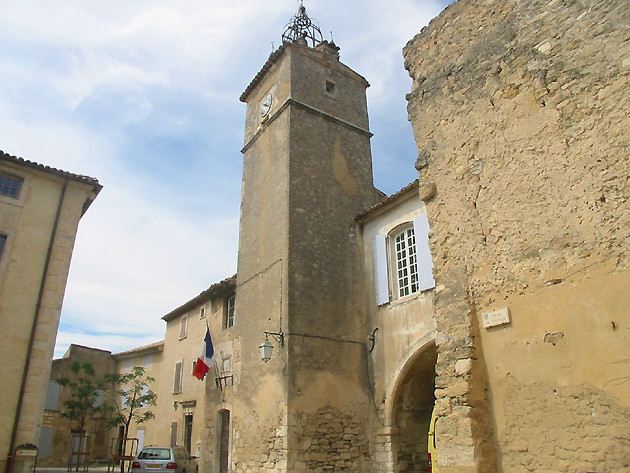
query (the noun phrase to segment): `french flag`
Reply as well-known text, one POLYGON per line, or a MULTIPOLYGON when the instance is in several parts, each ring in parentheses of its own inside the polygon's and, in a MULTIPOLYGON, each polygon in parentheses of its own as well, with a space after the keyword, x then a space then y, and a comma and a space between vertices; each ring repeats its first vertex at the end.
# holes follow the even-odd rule
POLYGON ((205 336, 203 342, 200 355, 196 363, 192 374, 200 380, 203 380, 205 376, 208 372, 210 368, 215 362, 214 354, 214 350, 209 330, 207 327, 207 331, 205 336))

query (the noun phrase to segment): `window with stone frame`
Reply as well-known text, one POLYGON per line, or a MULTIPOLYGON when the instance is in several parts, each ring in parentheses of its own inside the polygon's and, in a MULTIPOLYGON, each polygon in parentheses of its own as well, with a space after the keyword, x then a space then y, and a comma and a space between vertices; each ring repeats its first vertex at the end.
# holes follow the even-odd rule
POLYGON ((20 178, 15 176, 4 174, 0 174, 0 195, 4 195, 18 199, 20 193, 21 187, 23 180, 20 178))
POLYGON ((382 305, 396 299, 403 298, 435 287, 435 283, 432 273, 433 264, 428 242, 429 228, 427 216, 424 212, 411 222, 407 222, 397 226, 388 234, 376 234, 373 241, 375 293, 377 305, 382 305))
POLYGON ((233 327, 234 323, 235 313, 235 294, 232 294, 226 299, 225 304, 225 312, 224 327, 229 328, 233 327))

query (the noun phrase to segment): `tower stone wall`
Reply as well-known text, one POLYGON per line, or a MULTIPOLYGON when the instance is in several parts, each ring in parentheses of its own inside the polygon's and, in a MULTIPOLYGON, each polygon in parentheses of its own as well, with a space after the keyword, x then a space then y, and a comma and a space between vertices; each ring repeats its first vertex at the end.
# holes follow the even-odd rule
POLYGON ((364 310, 361 271, 362 257, 355 229, 354 216, 380 199, 373 185, 365 79, 340 62, 337 47, 324 42, 314 47, 286 42, 270 58, 240 99, 248 103, 245 131, 244 162, 236 304, 237 323, 247 322, 237 330, 244 361, 237 392, 222 399, 234 407, 234 460, 246 470, 261 468, 288 471, 323 471, 332 467, 337 471, 367 471, 368 463, 360 457, 367 451, 368 386, 365 373, 366 353, 363 338, 364 310), (269 337, 276 347, 268 364, 258 359, 244 360, 261 341, 265 331, 284 334, 283 344, 277 335, 269 337), (262 450, 251 449, 255 444, 268 445, 262 450))

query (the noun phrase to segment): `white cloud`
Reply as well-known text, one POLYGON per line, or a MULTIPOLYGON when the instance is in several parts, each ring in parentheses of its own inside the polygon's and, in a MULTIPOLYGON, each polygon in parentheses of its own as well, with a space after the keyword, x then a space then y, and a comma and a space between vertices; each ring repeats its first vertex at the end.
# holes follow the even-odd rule
MULTIPOLYGON (((295 0, 191 1, 61 0, 55 3, 23 0, 4 9, 0 24, 0 149, 40 163, 99 178, 105 188, 80 223, 64 304, 57 348, 58 357, 71 342, 119 351, 152 342, 163 337, 164 324, 159 318, 212 284, 235 273, 240 191, 240 152, 245 109, 237 97, 265 63, 273 43, 279 47, 282 29, 300 4, 295 0)), ((404 97, 411 83, 402 66, 402 46, 444 6, 441 2, 412 0, 345 0, 310 0, 305 3, 309 14, 318 20, 326 40, 334 30, 334 40, 341 48, 341 60, 367 78, 372 85, 368 92, 376 169, 388 168, 376 182, 392 193, 413 178, 414 146, 407 121, 404 97), (402 135, 401 129, 409 131, 408 139, 387 141, 387 136, 402 135)))

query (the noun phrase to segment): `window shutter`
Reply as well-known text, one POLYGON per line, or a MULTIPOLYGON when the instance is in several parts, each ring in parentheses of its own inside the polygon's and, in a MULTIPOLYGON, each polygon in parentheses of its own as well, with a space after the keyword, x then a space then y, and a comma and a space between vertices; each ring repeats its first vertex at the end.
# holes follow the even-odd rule
POLYGON ((53 439, 54 433, 54 429, 49 427, 42 427, 40 433, 38 457, 47 457, 51 455, 52 449, 53 439))
POLYGON ((96 390, 95 392, 96 394, 92 407, 100 407, 104 404, 105 396, 105 391, 103 390, 96 390))
POLYGON ((414 231, 416 243, 417 260, 419 284, 419 290, 422 291, 436 287, 432 272, 433 266, 432 258, 429 247, 429 233, 430 229, 427 214, 423 213, 413 221, 414 231))
POLYGON ((180 322, 180 329, 179 338, 181 339, 186 338, 187 334, 187 321, 188 317, 189 316, 185 315, 181 317, 180 322))
POLYGON ((374 275, 375 283, 376 305, 382 305, 389 302, 389 283, 387 265, 386 236, 382 234, 374 235, 373 245, 374 249, 374 275))
POLYGON ((60 385, 52 380, 48 385, 46 394, 45 405, 45 410, 58 410, 58 406, 60 393, 60 385))
POLYGON ((174 448, 177 444, 177 436, 178 426, 177 422, 172 422, 171 424, 170 441, 170 446, 174 448))
POLYGON ((181 393, 182 388, 181 384, 182 378, 182 361, 178 361, 175 365, 175 372, 173 390, 174 393, 181 393))

